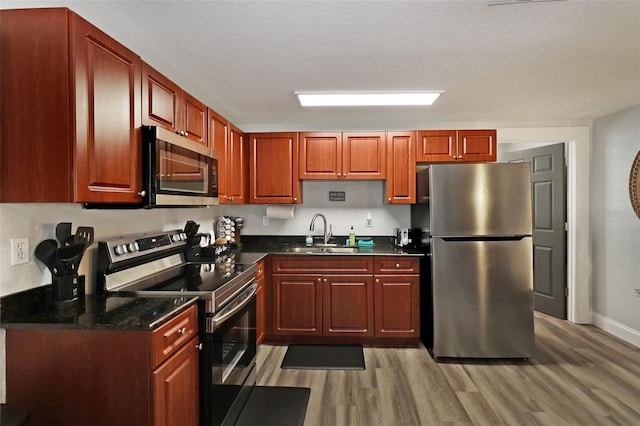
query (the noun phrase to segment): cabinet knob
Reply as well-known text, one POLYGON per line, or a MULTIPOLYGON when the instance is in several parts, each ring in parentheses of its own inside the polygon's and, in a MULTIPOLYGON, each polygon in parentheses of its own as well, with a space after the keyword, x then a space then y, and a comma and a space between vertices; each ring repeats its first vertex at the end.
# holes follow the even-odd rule
POLYGON ((178 328, 177 333, 180 337, 181 336, 185 335, 187 332, 187 328, 185 327, 183 327, 179 329, 178 328))
POLYGON ((388 200, 389 202, 392 201, 392 197, 389 197, 388 200))
POLYGON ((377 283, 381 282, 380 281, 380 280, 376 278, 375 281, 377 283))
POLYGON ((326 278, 322 280, 324 281, 322 282, 325 282, 326 284, 327 280, 326 278))
POLYGON ((146 195, 146 191, 144 190, 142 190, 138 192, 137 195, 141 197, 145 197, 146 195))
POLYGON ((397 264, 395 265, 396 269, 400 268, 400 264, 397 264))
POLYGON ((321 278, 317 278, 317 282, 321 282, 321 278))
POLYGON ((203 344, 202 343, 198 343, 195 347, 197 348, 195 349, 202 350, 203 346, 203 344))
POLYGON ((459 154, 458 159, 462 159, 463 157, 464 156, 460 155, 459 154))
POLYGON ((299 199, 296 197, 294 197, 293 200, 296 201, 299 199))
POLYGON ((262 273, 262 269, 259 268, 257 271, 258 273, 262 273))

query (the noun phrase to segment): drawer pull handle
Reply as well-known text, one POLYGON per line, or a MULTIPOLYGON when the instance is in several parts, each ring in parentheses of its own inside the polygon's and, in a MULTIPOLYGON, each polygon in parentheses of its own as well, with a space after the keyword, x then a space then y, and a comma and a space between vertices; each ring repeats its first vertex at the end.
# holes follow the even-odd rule
POLYGON ((182 336, 186 334, 187 332, 187 328, 185 327, 183 327, 179 329, 178 328, 177 332, 179 336, 182 336))

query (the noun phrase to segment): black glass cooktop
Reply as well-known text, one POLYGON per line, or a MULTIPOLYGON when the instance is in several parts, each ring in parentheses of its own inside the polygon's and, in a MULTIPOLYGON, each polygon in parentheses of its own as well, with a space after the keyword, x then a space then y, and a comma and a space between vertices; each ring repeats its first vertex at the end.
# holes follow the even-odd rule
POLYGON ((140 291, 150 292, 155 291, 167 292, 169 291, 182 292, 212 293, 223 286, 228 282, 241 275, 250 265, 238 264, 226 262, 220 263, 194 263, 183 265, 180 276, 170 280, 140 291))

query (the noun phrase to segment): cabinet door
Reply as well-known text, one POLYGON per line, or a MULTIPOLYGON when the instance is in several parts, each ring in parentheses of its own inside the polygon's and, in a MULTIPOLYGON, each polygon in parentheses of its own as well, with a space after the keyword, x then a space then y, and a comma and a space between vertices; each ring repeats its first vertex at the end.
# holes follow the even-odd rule
POLYGON ((457 134, 456 130, 425 130, 418 131, 417 142, 417 162, 455 162, 457 158, 457 149, 456 144, 457 138, 457 134))
POLYGON ((387 132, 387 158, 386 199, 387 203, 400 204, 412 204, 416 202, 416 163, 415 132, 387 132))
POLYGON ((159 126, 173 132, 178 132, 178 114, 179 108, 180 88, 173 82, 149 65, 143 62, 142 65, 142 125, 159 126))
POLYGON ((259 346, 264 339, 266 332, 266 301, 265 284, 264 265, 264 261, 260 261, 258 264, 257 277, 256 304, 256 341, 259 346))
POLYGON ((274 296, 273 305, 273 334, 278 335, 322 335, 322 278, 318 275, 273 274, 272 279, 273 292, 274 296))
POLYGON ((458 161, 473 162, 483 162, 496 161, 497 157, 497 130, 459 130, 457 135, 458 147, 458 161))
POLYGON ((154 417, 153 422, 154 426, 190 426, 199 424, 199 354, 196 337, 186 344, 173 356, 158 368, 153 374, 154 407, 153 411, 154 417))
POLYGON ((208 121, 209 125, 208 132, 210 145, 218 155, 218 183, 219 203, 229 202, 229 169, 227 156, 229 140, 229 123, 226 119, 210 108, 208 110, 208 121))
POLYGON ((375 337, 420 337, 419 286, 419 275, 375 275, 375 337))
POLYGON ((372 275, 324 275, 323 280, 323 336, 357 336, 370 337, 374 335, 373 329, 374 325, 373 299, 374 295, 372 279, 372 275))
POLYGON ((68 10, 61 9, 24 9, 0 10, 0 28, 2 35, 0 51, 0 90, 1 120, 0 177, 0 201, 14 203, 37 202, 61 202, 68 203, 73 201, 73 156, 71 143, 72 135, 73 101, 69 95, 73 92, 70 79, 71 65, 69 61, 68 23, 68 10))
POLYGON ((300 182, 298 178, 298 133, 261 133, 251 135, 250 140, 250 203, 281 203, 288 204, 301 202, 300 189, 300 182))
POLYGON ((346 179, 384 179, 386 175, 386 154, 385 150, 386 146, 386 132, 370 132, 368 133, 343 133, 343 156, 342 177, 346 179))
POLYGON ((300 179, 337 179, 341 177, 342 173, 342 133, 300 133, 300 143, 299 166, 300 179))
POLYGON ((229 140, 227 146, 228 150, 226 154, 227 164, 227 172, 228 181, 227 190, 228 202, 234 204, 244 204, 248 202, 249 184, 248 186, 249 176, 249 142, 244 133, 236 127, 230 124, 229 129, 229 140))
POLYGON ((185 136, 190 139, 205 146, 209 146, 208 142, 207 127, 207 106, 189 94, 183 91, 181 94, 181 120, 185 136))
POLYGON ((75 202, 111 202, 134 203, 140 201, 138 193, 141 189, 140 131, 141 119, 141 61, 138 56, 75 14, 71 14, 71 39, 75 92, 75 198, 75 202))

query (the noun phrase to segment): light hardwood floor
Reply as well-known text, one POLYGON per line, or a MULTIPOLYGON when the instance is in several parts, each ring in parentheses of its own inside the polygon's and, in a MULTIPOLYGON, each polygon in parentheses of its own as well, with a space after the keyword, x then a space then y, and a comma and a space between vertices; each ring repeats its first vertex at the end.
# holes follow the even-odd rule
POLYGON ((424 348, 364 348, 366 371, 284 370, 280 368, 287 346, 263 345, 259 348, 258 360, 260 371, 258 385, 310 387, 311 393, 304 426, 369 426, 374 425, 399 426, 456 424, 463 425, 640 425, 640 350, 592 326, 577 325, 538 313, 535 317, 536 351, 531 361, 435 362, 424 348))

